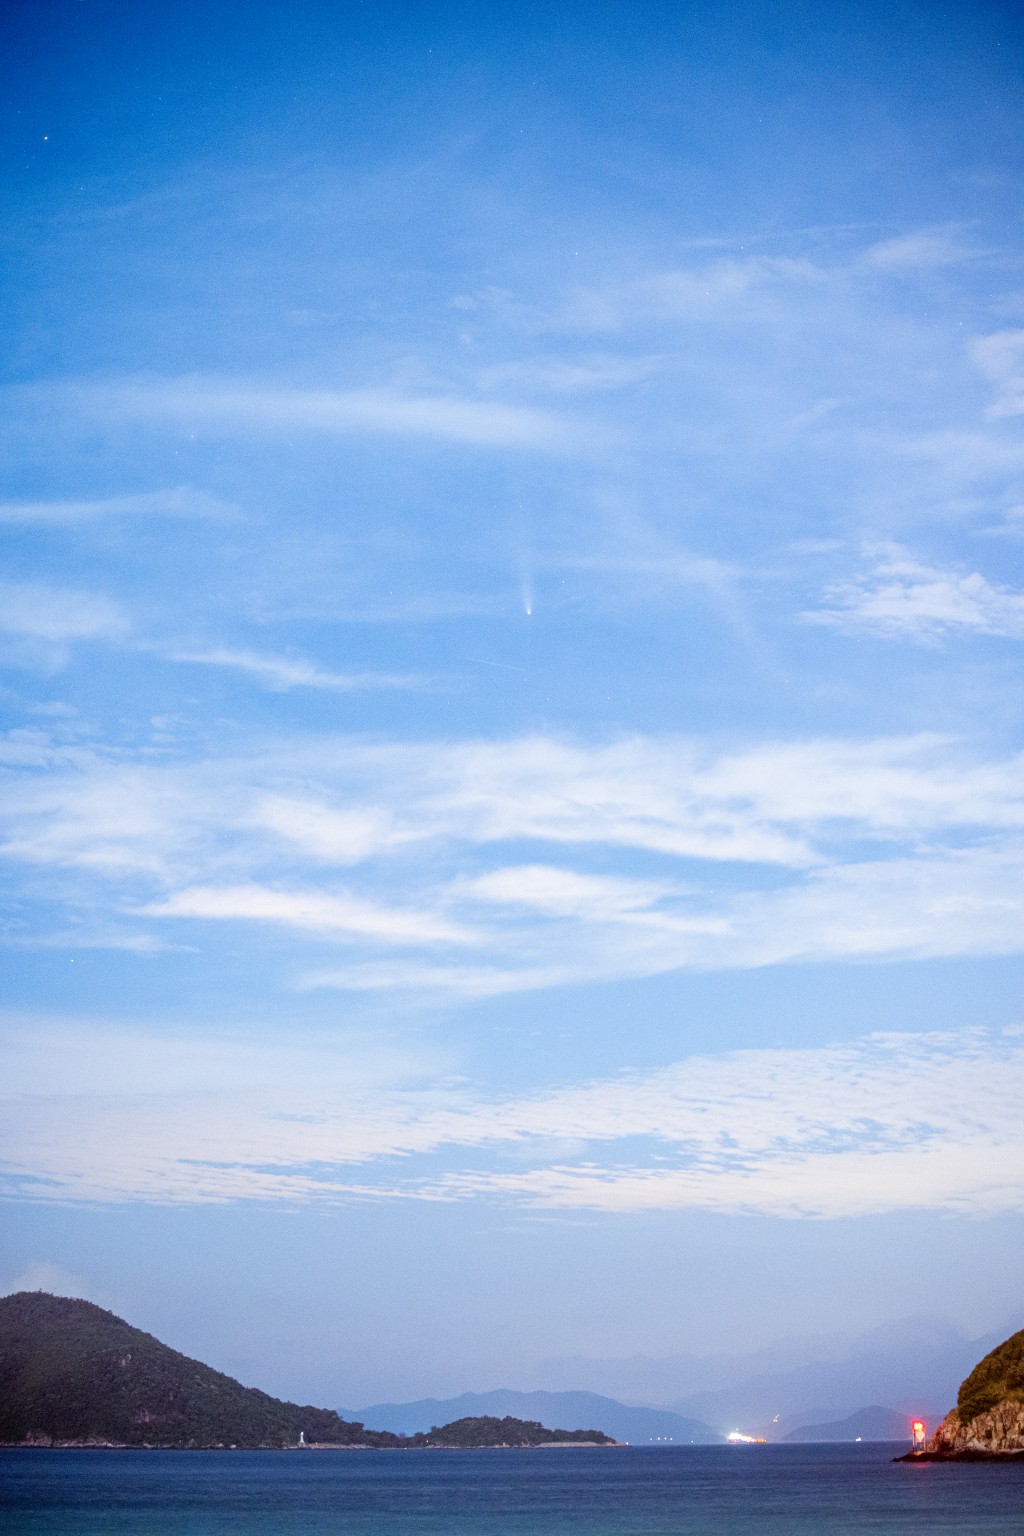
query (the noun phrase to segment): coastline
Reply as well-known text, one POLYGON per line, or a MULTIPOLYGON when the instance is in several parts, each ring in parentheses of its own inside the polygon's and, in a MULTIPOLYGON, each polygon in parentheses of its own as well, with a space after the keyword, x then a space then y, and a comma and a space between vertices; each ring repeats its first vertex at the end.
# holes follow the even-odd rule
POLYGON ((533 1445, 511 1445, 475 1446, 439 1445, 378 1446, 362 1442, 345 1443, 323 1442, 308 1442, 303 1445, 243 1445, 216 1443, 188 1446, 153 1443, 133 1443, 86 1439, 68 1440, 35 1438, 21 1441, 0 1441, 0 1450, 30 1450, 34 1451, 65 1450, 171 1451, 186 1453, 200 1451, 247 1452, 317 1452, 378 1451, 395 1452, 418 1451, 524 1451, 548 1449, 615 1449, 630 1448, 629 1442, 570 1441, 564 1442, 548 1441, 533 1445))
POLYGON ((967 1448, 953 1451, 934 1450, 912 1451, 902 1456, 894 1458, 894 1462, 904 1463, 925 1462, 929 1463, 944 1462, 1024 1462, 1024 1449, 1008 1450, 990 1450, 967 1448))

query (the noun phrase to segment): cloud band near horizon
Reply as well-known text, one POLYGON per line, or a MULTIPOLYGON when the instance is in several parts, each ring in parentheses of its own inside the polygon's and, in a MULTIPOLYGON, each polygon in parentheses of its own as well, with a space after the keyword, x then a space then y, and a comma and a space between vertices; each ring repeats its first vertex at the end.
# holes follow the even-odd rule
POLYGON ((64 1201, 202 1204, 247 1200, 295 1203, 393 1199, 444 1202, 485 1199, 529 1210, 585 1210, 613 1215, 676 1209, 826 1220, 914 1209, 977 1215, 1024 1211, 1024 1135, 1019 1110, 1024 1074, 1022 1030, 869 1035, 845 1044, 803 1049, 754 1049, 687 1058, 658 1070, 586 1081, 519 1098, 486 1096, 467 1084, 403 1083, 409 1062, 367 1071, 357 1052, 325 1044, 298 1044, 294 1050, 206 1033, 168 1042, 144 1031, 94 1024, 88 1034, 60 1021, 10 1019, 4 1026, 15 1072, 1 1103, 6 1127, 2 1187, 12 1197, 64 1201))

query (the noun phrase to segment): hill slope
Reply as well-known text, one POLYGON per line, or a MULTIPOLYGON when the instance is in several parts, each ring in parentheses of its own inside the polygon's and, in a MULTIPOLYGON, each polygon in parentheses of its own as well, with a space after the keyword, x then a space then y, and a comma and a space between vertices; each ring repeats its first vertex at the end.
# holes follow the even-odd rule
POLYGON ((339 1445, 399 1443, 394 1435, 365 1432, 361 1424, 344 1421, 333 1411, 283 1402, 237 1381, 160 1343, 157 1339, 87 1301, 55 1297, 41 1292, 23 1292, 0 1299, 0 1442, 92 1441, 126 1445, 271 1447, 296 1444, 302 1431, 307 1440, 339 1445))
POLYGON ((1013 1335, 985 1356, 962 1383, 958 1394, 957 1411, 962 1422, 967 1423, 1001 1403, 1008 1402, 1024 1403, 1024 1330, 1013 1335))

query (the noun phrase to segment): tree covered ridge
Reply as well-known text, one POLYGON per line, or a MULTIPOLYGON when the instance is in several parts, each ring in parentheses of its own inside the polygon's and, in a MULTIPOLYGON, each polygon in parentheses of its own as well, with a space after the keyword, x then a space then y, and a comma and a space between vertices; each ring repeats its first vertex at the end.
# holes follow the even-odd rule
POLYGON ((1024 1330, 1014 1334, 984 1357, 961 1384, 958 1395, 957 1412, 961 1422, 966 1425, 1001 1402, 1024 1402, 1024 1330))
POLYGON ((524 1421, 511 1416, 501 1418, 485 1415, 476 1417, 464 1417, 441 1427, 434 1426, 427 1434, 413 1437, 418 1443, 430 1446, 461 1447, 524 1447, 554 1444, 578 1444, 582 1443, 615 1444, 610 1437, 597 1430, 550 1430, 537 1421, 524 1421))
POLYGON ((71 1440, 91 1439, 129 1445, 197 1446, 201 1445, 274 1446, 296 1443, 302 1431, 308 1439, 333 1444, 398 1444, 401 1438, 385 1432, 371 1432, 329 1410, 280 1401, 184 1355, 90 1302, 24 1291, 0 1300, 0 1441, 19 1442, 31 1437, 71 1440))
POLYGON ((598 1431, 549 1430, 538 1423, 496 1418, 465 1419, 412 1437, 369 1429, 330 1410, 281 1401, 194 1360, 92 1303, 38 1292, 21 1292, 0 1299, 0 1443, 93 1442, 128 1446, 274 1448, 297 1445, 299 1438, 324 1445, 408 1448, 432 1446, 536 1445, 585 1441, 615 1443, 598 1431))

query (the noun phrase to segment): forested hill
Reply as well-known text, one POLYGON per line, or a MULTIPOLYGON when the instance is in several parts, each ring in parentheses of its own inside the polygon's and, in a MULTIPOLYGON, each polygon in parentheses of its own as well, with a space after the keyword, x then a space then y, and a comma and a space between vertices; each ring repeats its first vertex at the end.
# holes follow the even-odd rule
POLYGON ((957 1411, 961 1421, 966 1424, 1002 1403, 1024 1404, 1024 1331, 1020 1331, 1010 1337, 985 1356, 961 1384, 958 1396, 957 1411))
POLYGON ((463 1418, 414 1437, 416 1442, 428 1446, 460 1448, 507 1447, 531 1447, 580 1444, 615 1445, 615 1441, 598 1430, 549 1430, 536 1421, 526 1421, 512 1417, 479 1416, 463 1418))
POLYGON ((41 1292, 22 1292, 0 1299, 0 1443, 86 1441, 124 1445, 274 1447, 297 1444, 301 1431, 307 1440, 336 1445, 360 1444, 394 1446, 409 1443, 398 1435, 364 1430, 361 1424, 342 1420, 334 1411, 284 1402, 241 1383, 160 1343, 157 1339, 87 1301, 55 1297, 41 1292))
POLYGON ((285 1402, 252 1388, 178 1352, 91 1302, 25 1291, 0 1299, 0 1444, 81 1444, 183 1448, 216 1447, 255 1448, 296 1447, 302 1435, 308 1444, 402 1448, 513 1446, 615 1442, 597 1430, 549 1430, 539 1423, 511 1418, 467 1418, 413 1437, 365 1429, 361 1422, 343 1420, 335 1411, 285 1402))

